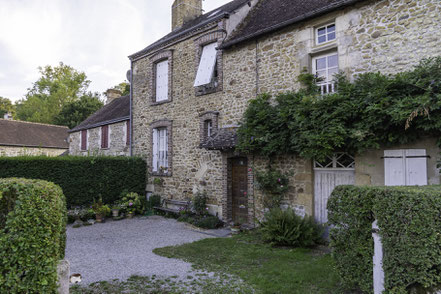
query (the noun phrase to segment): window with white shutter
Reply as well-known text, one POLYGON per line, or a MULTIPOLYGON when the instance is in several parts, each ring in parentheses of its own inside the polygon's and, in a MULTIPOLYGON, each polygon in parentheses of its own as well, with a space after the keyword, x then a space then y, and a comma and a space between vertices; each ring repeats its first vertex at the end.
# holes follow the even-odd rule
POLYGON ((169 91, 168 86, 169 78, 168 73, 168 69, 169 65, 168 64, 169 60, 163 60, 165 61, 158 62, 156 65, 156 102, 165 101, 163 100, 168 100, 168 95, 169 91))
POLYGON ((406 150, 385 150, 384 153, 385 181, 385 186, 404 186, 423 185, 427 185, 427 157, 425 149, 410 149, 406 150))
POLYGON ((217 43, 216 42, 203 46, 202 52, 196 77, 194 84, 194 87, 202 86, 211 83, 214 75, 216 64, 217 50, 216 52, 217 43))
POLYGON ((153 138, 152 142, 153 146, 153 154, 152 159, 153 157, 152 168, 153 172, 167 172, 168 168, 168 139, 167 128, 157 128, 153 130, 153 138))

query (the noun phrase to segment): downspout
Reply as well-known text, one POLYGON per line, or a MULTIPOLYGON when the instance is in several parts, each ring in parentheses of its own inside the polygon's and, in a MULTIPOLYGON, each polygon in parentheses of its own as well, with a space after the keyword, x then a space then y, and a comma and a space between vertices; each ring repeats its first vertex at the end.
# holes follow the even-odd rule
POLYGON ((258 52, 258 38, 256 38, 255 42, 256 46, 255 61, 256 70, 255 68, 256 78, 256 97, 258 96, 259 92, 259 78, 258 57, 259 59, 258 52))
POLYGON ((133 121, 132 103, 133 97, 133 62, 134 61, 130 60, 130 65, 131 63, 130 70, 130 109, 129 132, 129 137, 130 141, 129 143, 130 157, 134 156, 133 155, 132 144, 133 138, 132 140, 133 133, 132 129, 133 121))

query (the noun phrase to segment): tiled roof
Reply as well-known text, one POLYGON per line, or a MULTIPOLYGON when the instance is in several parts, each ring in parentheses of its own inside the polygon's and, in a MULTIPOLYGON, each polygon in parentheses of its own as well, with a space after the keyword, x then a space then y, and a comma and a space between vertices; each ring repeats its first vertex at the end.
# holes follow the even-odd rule
POLYGON ((155 49, 168 42, 170 42, 180 37, 190 33, 197 29, 217 20, 221 19, 230 13, 231 13, 243 5, 249 2, 249 0, 234 0, 218 8, 204 14, 198 17, 193 20, 186 23, 181 27, 173 31, 144 49, 129 56, 130 59, 135 59, 141 56, 154 49, 155 49))
POLYGON ((220 48, 227 48, 244 41, 252 39, 264 34, 272 32, 292 24, 324 14, 365 0, 260 0, 259 4, 255 8, 251 13, 235 32, 226 41, 220 48))
POLYGON ((77 126, 70 130, 69 133, 92 128, 108 124, 131 119, 130 118, 130 97, 128 94, 127 96, 123 96, 114 100, 100 109, 85 120, 77 126))
POLYGON ((208 138, 201 145, 201 147, 204 148, 212 150, 224 150, 231 149, 235 147, 237 143, 237 132, 235 127, 230 127, 232 128, 222 128, 218 130, 218 131, 208 138))
POLYGON ((53 148, 68 149, 67 136, 68 138, 68 128, 63 126, 59 126, 46 124, 0 119, 0 145, 28 147, 38 147, 53 148))

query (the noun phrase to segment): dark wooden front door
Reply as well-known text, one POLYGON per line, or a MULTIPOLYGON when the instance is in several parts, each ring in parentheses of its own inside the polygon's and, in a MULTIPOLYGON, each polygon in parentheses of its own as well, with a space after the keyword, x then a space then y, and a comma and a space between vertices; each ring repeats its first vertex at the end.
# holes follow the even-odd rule
POLYGON ((248 223, 248 210, 247 179, 247 158, 233 158, 232 161, 232 193, 231 191, 232 199, 232 218, 235 223, 248 223))

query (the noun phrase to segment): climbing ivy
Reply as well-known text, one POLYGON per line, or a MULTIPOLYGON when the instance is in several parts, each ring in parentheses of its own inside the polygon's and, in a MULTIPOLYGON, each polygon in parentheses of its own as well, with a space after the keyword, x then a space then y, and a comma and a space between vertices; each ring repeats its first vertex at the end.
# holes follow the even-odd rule
POLYGON ((305 86, 297 92, 282 93, 273 98, 266 93, 252 100, 244 114, 242 124, 238 131, 239 137, 238 149, 243 152, 260 154, 271 157, 277 154, 294 153, 306 158, 322 159, 336 151, 342 151, 352 153, 360 153, 367 149, 413 142, 426 135, 441 137, 441 57, 424 59, 411 70, 392 75, 387 75, 380 73, 367 73, 356 76, 352 82, 342 74, 336 77, 338 92, 322 96, 315 84, 316 80, 314 76, 304 73, 299 76, 299 81, 305 86))

